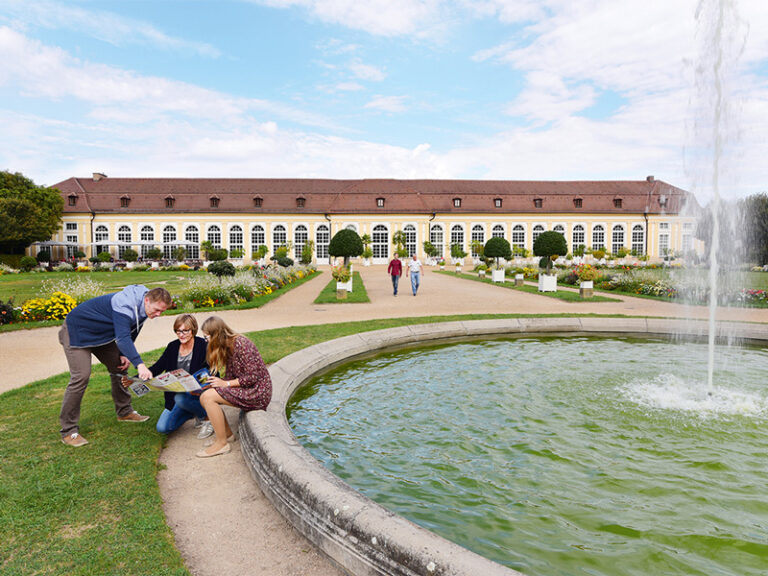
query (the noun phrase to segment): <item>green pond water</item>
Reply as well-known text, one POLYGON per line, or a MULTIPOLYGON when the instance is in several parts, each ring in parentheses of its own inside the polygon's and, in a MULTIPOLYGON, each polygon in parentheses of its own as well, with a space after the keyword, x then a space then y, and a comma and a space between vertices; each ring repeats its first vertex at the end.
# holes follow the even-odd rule
POLYGON ((765 576, 768 572, 768 350, 755 348, 719 349, 713 394, 706 395, 707 344, 646 340, 573 337, 496 340, 397 351, 343 366, 312 381, 294 396, 288 410, 290 426, 303 445, 332 472, 381 505, 458 544, 531 576, 578 575, 598 576, 699 575, 765 576))

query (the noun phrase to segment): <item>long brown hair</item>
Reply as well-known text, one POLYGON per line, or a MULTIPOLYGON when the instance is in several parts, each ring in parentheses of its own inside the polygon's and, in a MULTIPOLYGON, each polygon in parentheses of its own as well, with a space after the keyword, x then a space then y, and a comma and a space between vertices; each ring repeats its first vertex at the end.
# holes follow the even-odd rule
POLYGON ((224 369, 228 359, 234 348, 234 344, 235 340, 239 334, 235 332, 218 316, 211 316, 204 321, 201 327, 202 332, 208 335, 208 341, 206 357, 209 366, 212 372, 217 373, 221 373, 224 369))

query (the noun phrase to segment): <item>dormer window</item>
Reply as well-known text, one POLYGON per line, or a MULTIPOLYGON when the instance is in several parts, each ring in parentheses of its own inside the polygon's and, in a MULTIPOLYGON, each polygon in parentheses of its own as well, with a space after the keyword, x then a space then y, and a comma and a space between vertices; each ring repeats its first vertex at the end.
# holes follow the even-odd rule
POLYGON ((666 196, 662 194, 659 198, 659 204, 661 208, 666 208, 667 204, 667 198, 666 196))
POLYGON ((382 197, 380 197, 376 199, 376 203, 377 207, 382 208, 383 208, 385 204, 385 199, 382 197))
POLYGON ((259 196, 254 196, 253 199, 254 207, 259 208, 263 207, 262 206, 263 198, 259 196))
POLYGON ((535 198, 534 201, 534 207, 537 208, 542 208, 543 206, 543 199, 539 198, 535 198))
POLYGON ((169 195, 165 197, 165 207, 168 208, 173 208, 175 203, 175 199, 174 197, 169 195))
POLYGON ((299 208, 304 208, 305 206, 305 198, 303 197, 297 197, 296 200, 296 207, 299 208))
POLYGON ((68 205, 71 206, 75 206, 77 202, 77 195, 73 194, 68 196, 68 205))
POLYGON ((573 199, 574 207, 577 208, 582 208, 582 202, 583 202, 582 198, 575 198, 573 199))
POLYGON ((622 208, 622 199, 620 198, 614 198, 613 203, 615 208, 619 209, 622 208))
POLYGON ((494 207, 499 208, 503 207, 502 206, 502 199, 500 198, 495 198, 494 201, 494 207))
POLYGON ((454 198, 453 201, 453 206, 457 208, 460 208, 461 206, 461 198, 454 198))
POLYGON ((210 199, 210 207, 213 208, 218 208, 219 206, 219 200, 220 200, 218 196, 211 196, 210 199))
POLYGON ((129 206, 130 202, 130 197, 126 195, 120 197, 121 208, 126 208, 129 206))

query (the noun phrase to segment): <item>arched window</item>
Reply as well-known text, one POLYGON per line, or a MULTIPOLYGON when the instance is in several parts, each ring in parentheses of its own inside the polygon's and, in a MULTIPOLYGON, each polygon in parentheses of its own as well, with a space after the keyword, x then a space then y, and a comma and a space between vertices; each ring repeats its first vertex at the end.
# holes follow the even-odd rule
POLYGON ((185 238, 187 253, 187 258, 192 259, 199 259, 199 250, 200 236, 198 227, 194 225, 188 225, 185 230, 185 238))
POLYGON ((389 235, 387 227, 381 224, 374 227, 372 232, 372 248, 374 260, 384 260, 388 259, 389 253, 389 235))
POLYGON ((297 225, 294 230, 294 258, 297 262, 301 260, 302 252, 307 242, 308 238, 308 231, 306 226, 302 225, 297 225))
POLYGON ((416 254, 417 239, 416 234, 416 228, 413 224, 409 224, 404 227, 403 231, 405 236, 405 247, 408 252, 408 255, 412 257, 416 254))
POLYGON ((492 231, 492 237, 496 237, 505 238, 505 229, 503 225, 499 224, 493 226, 492 231))
MULTIPOLYGON (((485 228, 481 225, 473 225, 471 232, 471 245, 478 242, 482 245, 486 244, 485 243, 485 228)), ((478 258, 479 254, 473 246, 471 249, 471 254, 473 258, 478 258)))
POLYGON ((168 225, 163 228, 163 254, 164 258, 169 259, 173 258, 173 252, 176 248, 177 234, 176 227, 172 225, 168 225))
POLYGON ((96 253, 98 254, 104 251, 108 251, 108 247, 105 245, 99 245, 98 242, 105 242, 105 243, 109 241, 109 232, 107 226, 103 225, 100 225, 95 228, 94 241, 97 243, 96 248, 96 253))
POLYGON ((118 242, 126 243, 118 246, 118 257, 121 258, 123 257, 124 253, 127 249, 131 248, 130 244, 132 241, 132 232, 130 226, 126 225, 121 225, 118 229, 118 242))
POLYGON ((597 225, 593 226, 592 237, 592 250, 605 250, 605 228, 601 225, 597 225))
POLYGON ((573 227, 572 234, 572 250, 576 251, 579 246, 585 246, 585 231, 583 225, 578 224, 573 227))
POLYGON ((430 229, 430 242, 436 250, 437 258, 442 258, 444 255, 444 231, 442 225, 438 224, 433 224, 430 229))
POLYGON ((525 246, 525 230, 524 225, 518 224, 513 227, 511 238, 512 238, 511 246, 513 250, 516 249, 518 254, 524 254, 525 246))
POLYGON ((553 231, 557 232, 564 236, 565 234, 565 229, 563 225, 557 224, 559 225, 554 226, 553 231))
POLYGON ((210 242, 214 249, 221 249, 222 245, 222 239, 221 228, 217 225, 210 225, 207 231, 207 241, 210 242))
POLYGON ((232 225, 229 231, 229 248, 230 256, 233 256, 233 252, 237 250, 240 255, 239 257, 242 257, 244 250, 244 236, 242 227, 239 225, 232 225))
POLYGON ((273 255, 279 247, 286 246, 287 242, 287 235, 286 228, 282 225, 275 225, 272 231, 272 251, 273 255))
POLYGON ((618 253, 624 247, 625 235, 625 231, 623 225, 615 225, 612 230, 612 240, 611 251, 614 255, 618 253))
POLYGON ((462 225, 456 224, 451 227, 450 236, 450 246, 452 247, 457 244, 463 248, 464 246, 464 229, 462 225))
POLYGON ((251 229, 251 249, 252 257, 254 258, 259 249, 261 245, 266 245, 266 238, 264 226, 256 224, 251 229))
POLYGON ((631 248, 634 254, 639 255, 643 255, 645 252, 645 234, 644 227, 638 223, 637 225, 633 226, 632 231, 631 248))
POLYGON ((317 226, 315 235, 316 253, 316 257, 318 261, 322 260, 325 264, 329 259, 328 248, 330 240, 330 230, 328 226, 324 224, 317 226))
POLYGON ((141 256, 142 258, 146 257, 147 252, 154 247, 155 237, 154 228, 149 225, 143 225, 140 231, 141 251, 141 256))
POLYGON ((544 226, 540 224, 538 224, 533 227, 532 236, 532 243, 536 243, 535 242, 540 235, 545 231, 544 226))
POLYGON ((358 230, 357 225, 353 224, 349 224, 344 228, 347 229, 352 230, 356 232, 358 232, 358 230))

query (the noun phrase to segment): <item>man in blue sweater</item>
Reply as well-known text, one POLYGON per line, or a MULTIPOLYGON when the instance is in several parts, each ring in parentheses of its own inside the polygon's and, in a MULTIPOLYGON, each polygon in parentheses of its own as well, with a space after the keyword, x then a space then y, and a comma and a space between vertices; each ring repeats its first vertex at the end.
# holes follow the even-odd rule
POLYGON ((144 380, 151 378, 152 374, 142 360, 134 344, 145 320, 160 316, 172 303, 171 294, 164 288, 149 289, 141 285, 129 285, 120 292, 97 297, 80 304, 68 314, 59 333, 59 340, 64 349, 70 371, 70 379, 64 394, 60 416, 62 442, 70 446, 79 447, 89 443, 79 433, 79 422, 81 402, 89 381, 91 370, 91 355, 95 356, 109 370, 111 381, 111 390, 118 420, 122 422, 142 422, 148 419, 132 409, 130 393, 121 384, 121 377, 132 363, 138 370, 138 376, 144 380))

